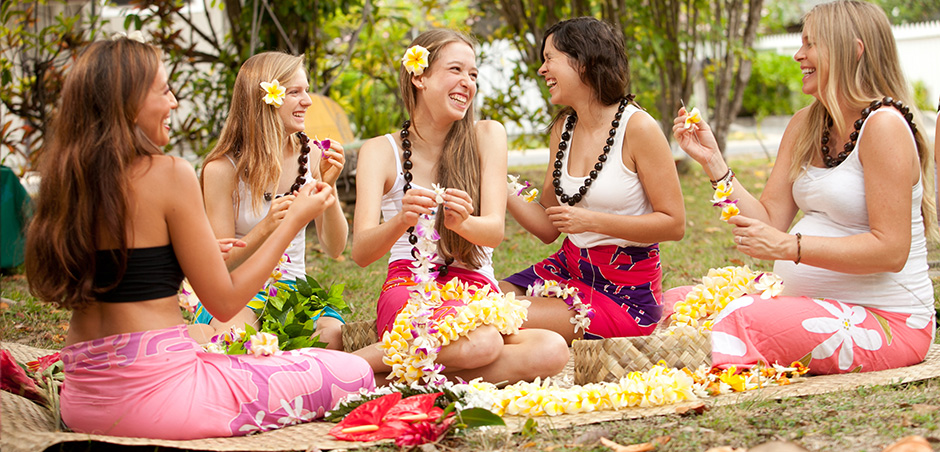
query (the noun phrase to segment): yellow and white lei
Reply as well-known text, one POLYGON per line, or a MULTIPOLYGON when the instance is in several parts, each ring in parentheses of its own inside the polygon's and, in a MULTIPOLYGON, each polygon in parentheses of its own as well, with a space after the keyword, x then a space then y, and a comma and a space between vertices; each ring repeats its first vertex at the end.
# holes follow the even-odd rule
POLYGON ((446 380, 442 374, 444 366, 435 362, 440 349, 484 324, 495 326, 502 334, 515 334, 526 319, 527 310, 530 303, 526 300, 515 298, 513 294, 505 294, 463 283, 456 279, 444 284, 439 284, 431 270, 436 248, 435 243, 439 238, 430 216, 422 216, 414 230, 418 240, 415 246, 415 259, 412 270, 415 284, 411 289, 409 301, 398 314, 391 330, 383 335, 380 347, 384 352, 383 362, 393 368, 388 378, 411 384, 423 380, 427 383, 441 383, 446 380), (438 319, 433 318, 435 308, 441 307, 445 301, 460 300, 463 306, 454 306, 455 315, 450 314, 438 319))
POLYGON ((677 328, 684 327, 698 328, 702 331, 711 331, 713 318, 733 300, 749 293, 761 292, 761 297, 765 299, 778 295, 783 290, 783 284, 780 278, 772 273, 766 273, 751 271, 747 266, 739 267, 730 266, 716 269, 710 269, 707 275, 702 278, 702 283, 695 285, 683 300, 676 303, 669 330, 673 331, 677 328))

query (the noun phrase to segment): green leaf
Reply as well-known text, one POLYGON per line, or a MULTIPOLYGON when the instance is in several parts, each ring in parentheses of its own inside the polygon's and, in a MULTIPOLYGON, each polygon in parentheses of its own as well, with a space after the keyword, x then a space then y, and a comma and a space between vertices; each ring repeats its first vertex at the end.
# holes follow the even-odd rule
POLYGON ((522 429, 520 433, 525 437, 530 438, 534 438, 538 433, 537 429, 538 425, 537 421, 533 418, 528 418, 524 424, 522 429))
POLYGON ((472 428, 484 426, 505 426, 505 423, 501 417, 483 408, 471 408, 461 411, 457 414, 459 421, 467 428, 472 428))

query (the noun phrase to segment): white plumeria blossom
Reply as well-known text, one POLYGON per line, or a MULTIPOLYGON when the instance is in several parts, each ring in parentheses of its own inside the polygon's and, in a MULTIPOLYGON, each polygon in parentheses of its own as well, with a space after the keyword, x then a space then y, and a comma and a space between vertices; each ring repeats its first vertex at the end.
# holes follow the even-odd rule
POLYGON ((309 421, 314 419, 316 413, 305 409, 303 405, 303 400, 302 396, 298 396, 294 399, 292 407, 288 401, 282 399, 280 402, 281 407, 285 410, 286 415, 278 419, 277 421, 280 425, 285 426, 297 424, 309 421))
POLYGON ((436 183, 432 183, 432 188, 435 194, 435 202, 440 205, 444 203, 443 195, 445 194, 446 188, 441 186, 436 183))
POLYGON ((867 318, 868 312, 861 306, 850 306, 834 300, 838 307, 826 302, 818 300, 812 300, 835 317, 826 317, 808 318, 801 323, 806 331, 825 334, 832 333, 832 335, 813 349, 812 354, 813 359, 824 359, 832 356, 841 345, 839 353, 839 368, 844 371, 849 370, 854 360, 854 345, 869 351, 879 350, 882 346, 882 339, 877 331, 858 327, 867 318))
POLYGON ((258 332, 250 337, 250 341, 245 346, 249 349, 250 353, 257 357, 279 354, 278 337, 270 333, 262 332, 258 332))
POLYGON ((779 295, 783 289, 783 280, 778 276, 772 273, 762 273, 756 277, 754 281, 754 286, 756 290, 761 291, 761 299, 768 299, 779 295))

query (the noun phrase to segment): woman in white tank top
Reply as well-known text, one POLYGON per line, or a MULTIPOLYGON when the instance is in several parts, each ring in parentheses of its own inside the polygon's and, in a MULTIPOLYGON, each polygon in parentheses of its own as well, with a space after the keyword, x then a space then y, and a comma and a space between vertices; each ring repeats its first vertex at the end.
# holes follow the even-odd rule
MULTIPOLYGON (((417 305, 411 298, 416 279, 417 224, 421 214, 434 217, 434 229, 442 235, 432 248, 437 257, 431 263, 435 284, 465 284, 474 297, 498 292, 491 271, 491 251, 503 240, 506 194, 507 139, 504 127, 496 121, 473 122, 472 102, 476 93, 477 68, 472 40, 452 30, 436 29, 420 34, 406 53, 398 82, 409 118, 399 133, 370 139, 361 147, 357 170, 357 194, 352 253, 353 260, 361 266, 371 265, 389 252, 388 275, 377 304, 378 334, 391 346, 407 342, 409 350, 425 337, 411 337, 413 318, 407 310, 417 305), (437 184, 447 189, 439 194, 431 190, 437 184)), ((458 323, 456 319, 473 319, 473 328, 443 343, 436 356, 414 369, 400 364, 402 359, 413 360, 415 354, 401 353, 374 345, 358 351, 383 378, 391 371, 394 379, 413 381, 420 378, 459 377, 468 380, 479 377, 491 382, 512 382, 550 376, 560 372, 568 359, 567 346, 559 335, 546 330, 528 329, 511 333, 499 325, 504 321, 473 314, 481 302, 441 296, 437 305, 426 307, 435 338, 458 323), (442 372, 432 366, 444 365, 442 372)), ((505 300, 493 306, 507 306, 505 300)))
MULTIPOLYGON (((333 139, 324 150, 303 134, 305 110, 311 105, 307 77, 302 57, 279 52, 264 52, 248 59, 240 69, 235 84, 230 112, 218 143, 206 158, 202 173, 203 193, 210 222, 217 237, 236 237, 245 242, 246 247, 233 249, 227 263, 230 270, 235 269, 263 243, 285 216, 293 200, 295 190, 314 180, 320 180, 334 187, 345 162, 342 146, 333 139)), ((314 220, 319 240, 326 254, 335 258, 345 249, 348 226, 338 201, 314 220)), ((305 229, 298 232, 285 252, 290 260, 280 265, 283 283, 291 285, 296 279, 305 277, 305 229)), ((211 325, 218 332, 247 323, 257 325, 255 310, 263 308, 264 302, 259 293, 243 311, 227 322, 220 322, 198 307, 195 323, 211 325)), ((320 340, 333 349, 342 349, 341 336, 342 316, 328 306, 321 312, 316 325, 320 340)))
POLYGON ((714 365, 749 367, 759 362, 784 364, 800 360, 816 374, 879 370, 910 365, 922 361, 933 339, 935 319, 933 287, 928 275, 926 236, 936 237, 933 191, 922 186, 931 156, 923 133, 915 124, 916 109, 909 110, 911 97, 900 67, 888 19, 879 6, 865 2, 839 1, 816 6, 805 16, 801 47, 794 57, 803 71, 803 92, 816 98, 812 104, 796 113, 785 131, 773 170, 759 200, 747 192, 724 162, 707 123, 685 127, 686 111, 680 110, 673 131, 682 148, 704 167, 712 181, 731 183, 740 214, 730 219, 738 249, 749 256, 775 261, 774 272, 783 279, 783 293, 775 297, 744 296, 730 303, 716 318, 712 336, 714 365), (793 225, 798 210, 804 216, 793 225))
POLYGON ((633 96, 625 94, 629 84, 627 59, 621 34, 610 25, 588 16, 560 22, 547 30, 542 46, 543 63, 538 73, 545 78, 553 104, 565 106, 551 124, 550 149, 557 154, 547 170, 540 203, 528 203, 512 195, 507 206, 516 220, 545 243, 553 243, 561 233, 568 234, 560 250, 545 260, 505 279, 499 286, 518 295, 533 294, 526 327, 547 328, 562 334, 567 340, 648 335, 659 323, 662 306, 662 278, 658 242, 681 239, 684 233, 684 206, 674 161, 666 139, 656 121, 632 102, 633 96), (547 281, 569 291, 560 295, 544 288, 547 281))

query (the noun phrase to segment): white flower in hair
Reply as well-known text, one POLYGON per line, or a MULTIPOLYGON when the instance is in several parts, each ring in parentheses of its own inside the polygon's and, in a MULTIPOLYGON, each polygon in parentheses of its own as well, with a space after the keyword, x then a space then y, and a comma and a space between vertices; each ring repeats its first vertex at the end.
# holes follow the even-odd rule
POLYGON ((283 104, 283 100, 286 95, 286 91, 284 87, 280 85, 278 80, 275 79, 271 82, 261 82, 260 85, 265 93, 263 100, 267 105, 274 105, 277 109, 283 104))
POLYGON ((129 33, 121 32, 114 33, 111 38, 112 41, 124 38, 136 41, 136 42, 145 43, 145 39, 142 32, 139 30, 134 30, 129 33))
POLYGON ((401 61, 406 70, 415 76, 420 76, 428 66, 428 61, 429 51, 425 48, 419 45, 415 45, 407 50, 401 61))

